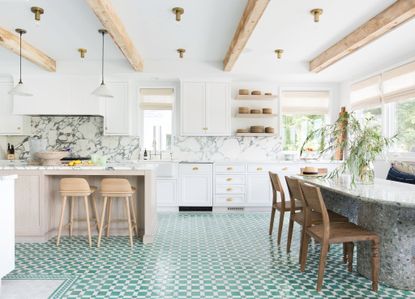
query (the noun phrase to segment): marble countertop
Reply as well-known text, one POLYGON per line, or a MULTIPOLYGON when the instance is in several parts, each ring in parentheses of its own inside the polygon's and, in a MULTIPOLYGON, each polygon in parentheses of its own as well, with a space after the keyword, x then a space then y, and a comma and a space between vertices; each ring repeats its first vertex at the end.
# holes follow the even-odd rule
POLYGON ((297 178, 324 188, 349 196, 356 197, 363 201, 401 207, 415 208, 415 185, 375 178, 374 184, 367 185, 357 184, 354 188, 350 184, 350 177, 341 177, 337 179, 315 178, 308 178, 300 176, 297 176, 297 178))

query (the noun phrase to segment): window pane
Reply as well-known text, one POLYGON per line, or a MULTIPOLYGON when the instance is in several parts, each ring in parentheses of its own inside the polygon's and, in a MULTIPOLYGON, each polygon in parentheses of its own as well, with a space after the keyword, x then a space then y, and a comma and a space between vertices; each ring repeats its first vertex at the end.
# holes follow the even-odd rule
POLYGON ((381 106, 376 108, 366 109, 357 110, 355 111, 357 118, 361 121, 367 120, 369 119, 373 120, 369 123, 376 127, 378 127, 381 132, 382 126, 382 110, 381 106))
MULTIPOLYGON (((303 143, 308 135, 313 131, 320 128, 326 124, 326 115, 283 115, 283 150, 292 151, 299 151, 303 143)), ((316 139, 317 140, 311 140, 308 146, 316 150, 318 149, 320 144, 320 140, 316 139)))
POLYGON ((154 138, 156 142, 157 150, 161 149, 160 148, 160 128, 161 126, 162 146, 162 150, 168 150, 170 149, 172 129, 172 110, 143 110, 143 147, 148 150, 154 150, 153 145, 154 138))
POLYGON ((401 102, 396 103, 396 125, 398 136, 398 140, 396 143, 396 151, 403 152, 415 152, 415 99, 409 101, 401 102))

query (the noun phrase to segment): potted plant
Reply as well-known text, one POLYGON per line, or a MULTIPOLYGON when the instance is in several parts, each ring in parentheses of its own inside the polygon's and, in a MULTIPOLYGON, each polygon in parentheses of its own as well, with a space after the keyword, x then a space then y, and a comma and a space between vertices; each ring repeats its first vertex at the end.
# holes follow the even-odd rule
POLYGON ((388 147, 395 141, 396 137, 388 138, 383 137, 379 126, 375 124, 372 116, 366 117, 363 120, 359 121, 354 113, 349 113, 344 110, 334 124, 325 126, 312 132, 308 135, 301 148, 300 157, 310 141, 319 138, 320 142, 320 146, 318 150, 320 156, 326 156, 331 155, 332 159, 335 152, 340 151, 344 157, 343 163, 328 175, 329 178, 338 177, 340 174, 347 173, 351 174, 351 182, 353 186, 357 182, 365 184, 370 184, 374 182, 374 172, 373 161, 388 147))

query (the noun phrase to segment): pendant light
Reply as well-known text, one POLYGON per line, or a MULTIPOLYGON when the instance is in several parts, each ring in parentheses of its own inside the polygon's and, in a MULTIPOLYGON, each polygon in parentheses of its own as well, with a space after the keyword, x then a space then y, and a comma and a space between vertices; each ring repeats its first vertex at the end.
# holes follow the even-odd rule
POLYGON ((26 33, 26 31, 18 28, 18 29, 14 30, 19 34, 20 38, 20 46, 19 59, 19 63, 20 69, 19 67, 20 74, 19 81, 17 85, 11 90, 10 90, 9 94, 13 95, 26 96, 33 96, 22 82, 22 35, 26 33))
POLYGON ((112 98, 113 96, 112 94, 104 82, 104 38, 106 33, 107 35, 107 30, 103 29, 98 30, 98 31, 101 35, 102 33, 102 80, 100 86, 96 89, 94 90, 92 94, 97 96, 99 97, 103 97, 112 98))

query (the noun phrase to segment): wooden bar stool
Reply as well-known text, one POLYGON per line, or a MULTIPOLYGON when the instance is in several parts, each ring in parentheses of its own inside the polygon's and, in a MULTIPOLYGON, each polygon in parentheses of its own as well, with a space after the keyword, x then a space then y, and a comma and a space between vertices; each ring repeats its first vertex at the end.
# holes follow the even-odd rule
POLYGON ((372 291, 378 291, 378 280, 380 263, 379 252, 379 247, 380 239, 378 235, 361 227, 349 222, 338 223, 330 223, 327 210, 319 188, 311 185, 300 182, 300 186, 306 205, 304 208, 305 216, 305 236, 303 240, 303 247, 301 259, 301 271, 304 272, 306 264, 308 248, 308 244, 310 237, 321 243, 319 267, 318 270, 317 291, 321 290, 325 268, 326 258, 330 244, 339 243, 345 244, 347 249, 349 258, 348 261, 349 265, 348 270, 352 272, 352 261, 354 242, 359 241, 370 241, 372 244, 372 271, 371 275, 372 283, 372 291), (320 213, 323 220, 321 224, 311 226, 311 212, 320 213))
MULTIPOLYGON (((73 220, 74 204, 76 198, 84 200, 88 233, 89 246, 92 247, 92 241, 90 219, 89 207, 89 203, 91 203, 92 207, 95 217, 94 219, 96 223, 97 230, 99 231, 99 225, 96 205, 96 201, 94 195, 96 188, 92 186, 90 187, 88 183, 85 179, 81 178, 64 178, 60 180, 60 189, 59 191, 61 195, 62 201, 61 215, 59 224, 57 240, 57 245, 59 247, 62 228, 63 226, 66 203, 68 199, 70 200, 69 221, 65 226, 69 226, 69 235, 72 236, 74 219, 73 220), (90 195, 92 195, 91 197, 92 201, 88 200, 90 195)), ((84 221, 79 219, 77 221, 84 221)))
MULTIPOLYGON (((300 188, 300 183, 298 179, 285 176, 285 178, 289 192, 290 197, 291 207, 289 225, 287 241, 287 253, 290 252, 292 239, 294 222, 300 224, 302 228, 301 232, 300 255, 301 256, 302 249, 301 247, 302 241, 304 237, 305 232, 304 227, 305 219, 303 211, 299 211, 295 209, 295 204, 298 200, 302 202, 303 208, 306 204, 304 201, 303 195, 300 188)), ((329 222, 348 222, 348 218, 329 210, 328 209, 329 222)), ((312 211, 310 215, 311 221, 311 225, 321 224, 323 220, 321 214, 314 211, 312 211)), ((346 255, 344 251, 344 260, 346 263, 345 259, 346 255)))
POLYGON ((291 210, 292 207, 295 210, 302 210, 302 205, 300 201, 296 201, 293 207, 291 202, 285 200, 285 193, 281 184, 278 174, 269 172, 269 174, 273 191, 273 200, 272 207, 270 224, 269 231, 269 235, 272 235, 275 215, 277 209, 280 213, 279 218, 279 222, 277 239, 277 243, 279 246, 281 239, 284 217, 284 213, 291 210), (278 193, 280 196, 281 201, 278 201, 278 193))
MULTIPOLYGON (((101 225, 99 231, 98 241, 97 246, 100 247, 101 238, 104 227, 106 208, 108 208, 107 222, 106 226, 106 236, 109 237, 110 229, 111 218, 112 200, 116 198, 124 199, 128 225, 130 246, 133 246, 133 229, 138 236, 136 224, 135 210, 135 206, 133 204, 133 195, 135 192, 135 188, 132 187, 127 179, 111 178, 106 178, 101 181, 101 188, 100 193, 104 200, 101 218, 101 225)), ((117 220, 119 221, 124 221, 126 220, 117 220)))

